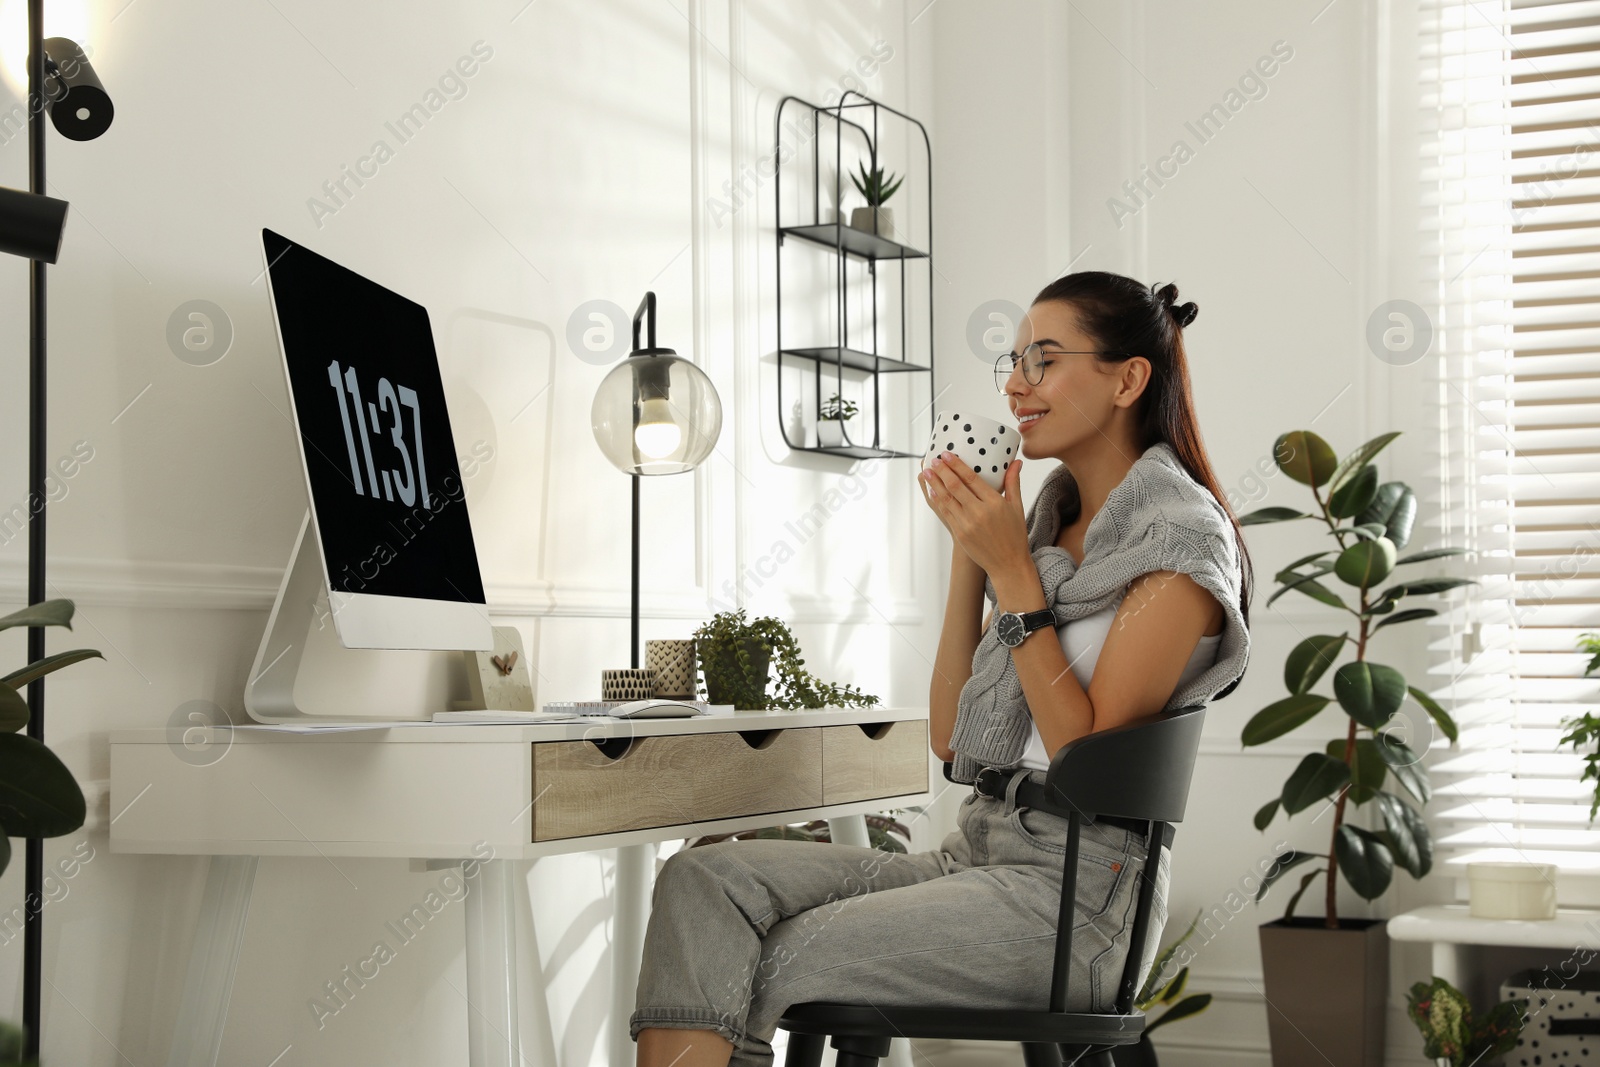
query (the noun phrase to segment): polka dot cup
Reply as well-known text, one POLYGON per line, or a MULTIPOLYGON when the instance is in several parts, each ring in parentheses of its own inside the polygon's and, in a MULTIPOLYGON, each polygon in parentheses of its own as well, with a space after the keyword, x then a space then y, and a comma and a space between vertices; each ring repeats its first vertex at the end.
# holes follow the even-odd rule
POLYGON ((935 420, 931 437, 921 465, 925 469, 941 452, 952 451, 975 470, 984 481, 997 491, 1001 491, 1005 472, 1020 447, 1020 436, 1017 430, 986 417, 962 410, 954 412, 939 412, 935 420))

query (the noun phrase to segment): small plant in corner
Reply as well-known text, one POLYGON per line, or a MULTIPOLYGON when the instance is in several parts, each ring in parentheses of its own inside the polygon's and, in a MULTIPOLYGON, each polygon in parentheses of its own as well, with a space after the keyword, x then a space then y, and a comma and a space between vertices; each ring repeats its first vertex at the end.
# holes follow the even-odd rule
POLYGON ((740 710, 820 708, 851 706, 874 707, 880 699, 851 686, 826 683, 805 670, 799 644, 782 621, 764 616, 748 622, 744 608, 733 612, 720 612, 693 632, 699 669, 704 679, 705 698, 715 704, 730 704, 740 710), (776 667, 777 687, 774 693, 767 692, 770 667, 776 667))
POLYGON ((1441 977, 1433 975, 1432 982, 1416 982, 1407 994, 1408 1016, 1421 1032, 1424 1040, 1424 1056, 1458 1067, 1492 1061, 1515 1048, 1524 1025, 1529 1001, 1525 998, 1498 1002, 1480 1018, 1475 1018, 1471 1004, 1463 993, 1441 977))
MULTIPOLYGON (((1600 719, 1587 711, 1574 718, 1563 719, 1560 725, 1565 732, 1558 742, 1558 746, 1569 745, 1578 753, 1585 746, 1600 742, 1600 719)), ((1600 750, 1584 753, 1585 767, 1580 780, 1596 782, 1588 822, 1593 823, 1600 808, 1600 750)), ((1586 632, 1579 636, 1577 650, 1589 655, 1590 659, 1582 675, 1587 677, 1600 667, 1600 633, 1586 632)))
POLYGON ((1292 590, 1346 614, 1357 633, 1307 636, 1289 652, 1282 675, 1289 695, 1258 711, 1243 728, 1242 745, 1254 746, 1276 739, 1313 720, 1328 704, 1336 702, 1349 719, 1345 732, 1304 756, 1276 796, 1256 813, 1254 825, 1263 832, 1280 810, 1291 816, 1309 809, 1332 810, 1329 848, 1324 854, 1289 850, 1262 881, 1256 900, 1287 870, 1318 859, 1327 864, 1303 876, 1284 913, 1288 923, 1300 898, 1319 875, 1325 875, 1324 926, 1339 930, 1335 893, 1340 873, 1361 898, 1373 901, 1389 887, 1396 865, 1419 879, 1431 870, 1433 842, 1421 814, 1397 793, 1383 789, 1391 776, 1419 805, 1429 802, 1432 784, 1420 760, 1427 744, 1413 749, 1390 724, 1409 694, 1452 743, 1458 728, 1443 708, 1394 668, 1370 659, 1372 639, 1385 628, 1437 615, 1435 608, 1394 609, 1404 598, 1435 594, 1476 582, 1450 577, 1398 580, 1377 591, 1396 568, 1459 554, 1464 548, 1435 548, 1397 556, 1409 539, 1417 507, 1413 492, 1403 481, 1380 482, 1371 460, 1400 433, 1387 433, 1370 440, 1340 462, 1328 442, 1307 430, 1280 435, 1272 450, 1279 470, 1311 490, 1315 514, 1284 507, 1266 507, 1239 517, 1242 525, 1315 519, 1323 522, 1338 548, 1304 555, 1275 574, 1280 587, 1266 605, 1292 590), (1373 832, 1346 819, 1350 805, 1376 804, 1384 829, 1373 832), (1310 691, 1350 644, 1355 657, 1333 671, 1333 697, 1310 691), (1354 607, 1319 579, 1331 574, 1358 595, 1354 607))

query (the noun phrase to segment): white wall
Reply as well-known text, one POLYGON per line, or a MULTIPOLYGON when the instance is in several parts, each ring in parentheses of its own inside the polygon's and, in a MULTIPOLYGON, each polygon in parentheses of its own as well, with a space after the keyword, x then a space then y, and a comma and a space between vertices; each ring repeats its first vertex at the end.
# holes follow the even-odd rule
MULTIPOLYGON (((263 289, 259 228, 272 227, 425 304, 431 312, 460 452, 494 450, 467 487, 486 586, 499 621, 522 629, 545 700, 595 695, 600 668, 627 664, 629 486, 592 445, 588 404, 606 368, 570 350, 567 323, 585 301, 610 300, 630 315, 647 288, 658 292, 660 338, 712 374, 726 411, 718 452, 696 475, 644 481, 644 636, 684 636, 715 610, 740 605, 792 621, 813 669, 902 705, 923 703, 942 602, 928 563, 946 553, 901 461, 855 470, 846 461, 787 455, 774 420, 771 198, 757 163, 772 152, 772 108, 785 92, 830 103, 842 80, 928 121, 931 81, 918 4, 583 0, 462 4, 89 2, 80 35, 117 104, 116 124, 99 142, 49 141, 51 191, 74 205, 65 248, 51 279, 50 455, 87 440, 94 452, 49 510, 51 594, 78 601, 76 631, 50 635, 51 650, 89 644, 107 657, 60 674, 49 684, 48 736, 90 793, 90 826, 47 847, 51 859, 88 840, 94 855, 46 911, 46 1063, 156 1064, 166 1058, 204 873, 201 859, 114 856, 107 847, 107 730, 165 724, 189 701, 212 701, 242 722, 241 690, 304 505, 282 374, 263 289), (195 298, 221 306, 234 329, 231 350, 207 367, 179 360, 165 340, 169 315, 195 298), (404 145, 386 128, 480 42, 475 72, 404 145), (336 202, 323 190, 382 140, 394 155, 336 202), (784 526, 826 499, 828 522, 802 539, 784 526), (727 212, 740 181, 754 199, 727 212)), ((459 910, 445 915, 320 1030, 307 1001, 438 880, 395 861, 262 860, 226 1033, 223 1063, 298 1064, 465 1062, 465 991, 459 910)), ((543 964, 552 992, 554 1061, 525 1015, 529 1057, 578 1067, 606 1060, 610 856, 540 860, 530 872, 533 925, 520 931, 523 951, 543 964)), ((10 259, 0 265, 5 440, 0 500, 26 505, 26 267, 10 259)), ((20 1017, 21 939, 0 944, 0 1016, 20 1017)), ((24 597, 25 536, 0 545, 0 581, 11 604, 24 597)), ((0 184, 26 186, 26 139, 0 143, 0 184)), ((0 880, 0 912, 21 902, 21 860, 0 880)), ((21 634, 6 634, 2 652, 14 663, 24 654, 21 634)))

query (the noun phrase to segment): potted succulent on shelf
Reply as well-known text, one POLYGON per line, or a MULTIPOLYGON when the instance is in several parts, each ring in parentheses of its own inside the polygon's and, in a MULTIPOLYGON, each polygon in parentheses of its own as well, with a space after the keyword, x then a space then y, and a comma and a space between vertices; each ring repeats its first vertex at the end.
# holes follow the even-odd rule
POLYGON ((818 441, 819 447, 836 448, 850 443, 845 432, 845 421, 856 416, 858 408, 854 402, 842 399, 836 392, 820 405, 817 427, 818 441))
POLYGON ((1416 982, 1407 994, 1408 1016, 1421 1032, 1424 1039, 1424 1055, 1433 1059, 1439 1067, 1468 1067, 1491 1061, 1516 1047, 1525 1022, 1529 1001, 1524 998, 1498 1002, 1480 1018, 1475 1018, 1469 1001, 1463 993, 1441 977, 1433 976, 1430 983, 1416 982))
POLYGON ((852 210, 850 224, 851 228, 889 238, 894 236, 892 210, 883 206, 902 184, 903 178, 896 180, 892 173, 885 175, 883 168, 875 166, 869 171, 864 163, 859 163, 861 178, 851 175, 852 182, 868 203, 865 207, 858 207, 852 210))
POLYGON ((1174 956, 1196 930, 1203 911, 1197 914, 1184 934, 1160 952, 1135 999, 1135 1007, 1147 1014, 1159 1004, 1167 1009, 1146 1023, 1138 1044, 1116 1046, 1111 1050, 1113 1063, 1118 1067, 1159 1067, 1158 1057, 1148 1035, 1157 1027, 1199 1014, 1209 1006, 1214 996, 1208 993, 1184 995, 1189 974, 1188 965, 1183 966, 1170 978, 1165 977, 1166 971, 1174 956))
POLYGON ((1338 547, 1305 555, 1275 574, 1280 586, 1266 604, 1293 590, 1348 615, 1342 633, 1305 637, 1287 655, 1283 678, 1289 695, 1258 711, 1242 729, 1244 746, 1263 745, 1313 720, 1335 702, 1348 719, 1341 734, 1303 756, 1278 795, 1256 812, 1255 826, 1263 832, 1281 810, 1289 817, 1310 809, 1317 819, 1331 812, 1326 852, 1287 851, 1262 882, 1256 900, 1288 870, 1317 859, 1326 864, 1302 876, 1282 918, 1259 927, 1274 1065, 1286 1067, 1319 1059, 1318 1050, 1344 1049, 1340 1062, 1381 1064, 1387 993, 1387 935, 1383 919, 1340 918, 1335 902, 1339 875, 1365 900, 1374 900, 1388 889, 1397 866, 1419 879, 1430 871, 1434 844, 1421 814, 1398 792, 1384 789, 1391 779, 1420 805, 1429 801, 1432 788, 1421 758, 1428 744, 1409 745, 1392 721, 1409 696, 1452 743, 1457 737, 1456 725, 1442 707, 1394 668, 1371 659, 1373 640, 1387 628, 1437 615, 1435 608, 1394 609, 1406 597, 1431 595, 1476 582, 1461 578, 1426 578, 1387 582, 1396 568, 1462 553, 1462 548, 1438 548, 1397 556, 1409 539, 1416 510, 1415 496, 1404 482, 1383 482, 1371 461, 1398 433, 1381 434, 1339 461, 1328 442, 1306 430, 1280 435, 1273 449, 1278 469, 1311 490, 1315 513, 1270 506, 1239 517, 1241 525, 1316 519, 1338 547), (1294 918, 1294 905, 1319 876, 1325 878, 1323 916, 1294 918), (1350 821, 1351 806, 1375 806, 1382 830, 1371 830, 1350 821), (1349 645, 1355 657, 1333 671, 1332 697, 1311 691, 1349 645), (1320 580, 1331 574, 1358 596, 1355 606, 1320 580))
POLYGON ((704 678, 707 701, 714 704, 732 704, 736 710, 789 709, 853 706, 874 707, 880 699, 848 685, 827 684, 805 670, 799 645, 787 627, 774 617, 761 617, 748 622, 744 608, 733 612, 720 612, 694 632, 699 669, 704 678), (779 684, 775 693, 768 694, 769 669, 776 666, 779 684))

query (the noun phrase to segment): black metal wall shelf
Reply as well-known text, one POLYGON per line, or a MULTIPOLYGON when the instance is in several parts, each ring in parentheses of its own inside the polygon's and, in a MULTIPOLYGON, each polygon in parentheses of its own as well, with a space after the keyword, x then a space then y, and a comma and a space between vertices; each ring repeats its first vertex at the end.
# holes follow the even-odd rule
POLYGON ((781 432, 789 449, 856 458, 919 457, 922 453, 888 446, 884 441, 880 381, 883 375, 926 374, 928 385, 927 425, 932 433, 933 288, 932 245, 931 143, 922 122, 849 89, 835 106, 822 107, 793 96, 784 97, 776 107, 774 188, 777 228, 776 270, 778 399, 781 432), (847 127, 861 141, 870 170, 879 167, 880 111, 905 121, 908 144, 913 140, 911 126, 920 133, 924 151, 924 185, 927 207, 925 236, 926 250, 839 221, 825 222, 822 218, 821 144, 825 119, 834 125, 834 204, 842 214, 844 137, 847 127), (803 426, 799 443, 790 439, 784 383, 786 361, 811 377, 811 421, 820 424, 824 369, 834 380, 834 392, 843 395, 847 372, 862 383, 863 398, 870 378, 872 435, 871 444, 808 445, 803 426), (783 246, 792 237, 804 245, 834 251, 836 260, 832 286, 838 335, 830 343, 800 346, 785 342, 785 309, 783 295, 783 246), (782 138, 784 110, 790 104, 808 110, 811 123, 811 220, 785 224, 782 198, 783 154, 782 138), (879 262, 899 262, 899 352, 879 352, 879 262), (852 261, 865 266, 870 282, 871 351, 851 345, 847 272, 852 261), (927 264, 927 337, 925 361, 914 358, 909 346, 907 264, 927 264))

